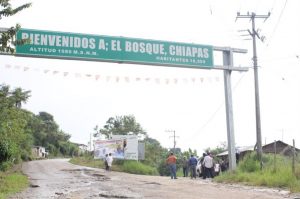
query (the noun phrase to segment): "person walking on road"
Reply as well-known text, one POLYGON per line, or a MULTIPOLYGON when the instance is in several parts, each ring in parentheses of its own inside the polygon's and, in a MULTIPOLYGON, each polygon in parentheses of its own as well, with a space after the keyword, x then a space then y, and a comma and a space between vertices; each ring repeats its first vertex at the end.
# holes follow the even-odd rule
POLYGON ((104 158, 105 170, 107 170, 108 172, 109 169, 107 161, 108 155, 107 153, 104 158))
POLYGON ((214 177, 213 170, 213 165, 214 167, 212 155, 211 153, 208 153, 207 157, 206 155, 205 157, 203 161, 203 162, 205 169, 203 179, 209 178, 213 178, 214 177))
POLYGON ((113 154, 109 153, 106 159, 108 168, 108 171, 112 171, 111 170, 113 159, 112 155, 113 154))
POLYGON ((171 175, 171 179, 177 179, 176 174, 176 161, 177 159, 175 155, 171 152, 169 155, 169 156, 166 161, 169 167, 171 175))
POLYGON ((191 179, 195 178, 196 180, 196 170, 197 162, 198 162, 196 158, 195 158, 193 154, 192 154, 189 160, 189 166, 191 173, 191 179))
POLYGON ((188 177, 189 165, 189 160, 184 156, 182 161, 183 175, 184 177, 188 177))

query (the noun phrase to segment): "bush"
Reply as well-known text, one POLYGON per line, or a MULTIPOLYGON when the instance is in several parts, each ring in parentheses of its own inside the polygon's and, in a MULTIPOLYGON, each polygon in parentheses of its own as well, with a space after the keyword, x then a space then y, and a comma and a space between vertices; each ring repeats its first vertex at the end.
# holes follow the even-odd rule
POLYGON ((158 167, 158 171, 161 177, 162 176, 169 176, 170 174, 170 170, 168 166, 169 165, 167 165, 165 160, 163 160, 159 163, 158 167))
POLYGON ((11 168, 12 168, 13 164, 13 163, 8 161, 6 162, 2 162, 0 165, 0 171, 6 171, 11 168))
POLYGON ((19 156, 18 155, 18 149, 16 145, 16 144, 13 143, 6 140, 0 140, 0 169, 1 171, 5 171, 10 168, 13 164, 14 161, 18 161, 19 156))
POLYGON ((267 154, 263 156, 264 165, 262 170, 260 170, 259 162, 255 160, 255 154, 252 154, 244 158, 244 160, 240 162, 236 171, 234 172, 226 172, 215 178, 216 182, 241 182, 249 185, 262 186, 282 188, 287 188, 293 192, 300 192, 300 181, 298 177, 300 174, 300 165, 297 165, 295 171, 295 175, 293 174, 291 164, 291 159, 284 156, 277 155, 275 159, 274 154, 267 154))
POLYGON ((13 154, 13 152, 10 145, 8 141, 4 140, 1 140, 0 143, 0 162, 8 161, 12 156, 13 154))
POLYGON ((30 152, 28 152, 24 150, 21 152, 21 159, 24 161, 31 161, 32 159, 32 158, 29 153, 30 152))
POLYGON ((243 159, 240 163, 238 168, 243 172, 252 172, 259 171, 260 169, 260 165, 259 161, 256 160, 256 155, 252 153, 253 154, 250 154, 243 159))

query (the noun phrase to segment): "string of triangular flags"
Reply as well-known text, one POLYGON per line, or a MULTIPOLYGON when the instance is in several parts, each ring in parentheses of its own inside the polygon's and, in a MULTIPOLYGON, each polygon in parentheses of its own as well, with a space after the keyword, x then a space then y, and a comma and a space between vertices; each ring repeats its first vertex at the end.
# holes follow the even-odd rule
POLYGON ((93 79, 97 81, 100 80, 108 82, 128 82, 126 83, 135 82, 153 82, 159 84, 173 84, 186 83, 184 84, 190 83, 194 84, 199 83, 217 83, 221 81, 219 76, 208 76, 192 77, 152 77, 132 76, 125 75, 125 76, 118 75, 104 74, 105 73, 99 74, 100 73, 95 74, 94 72, 90 73, 75 72, 63 71, 47 69, 40 69, 35 67, 15 65, 5 64, 7 65, 1 65, 6 69, 10 69, 19 70, 25 72, 33 71, 34 72, 39 72, 44 74, 53 75, 60 75, 63 77, 67 77, 84 78, 93 79))

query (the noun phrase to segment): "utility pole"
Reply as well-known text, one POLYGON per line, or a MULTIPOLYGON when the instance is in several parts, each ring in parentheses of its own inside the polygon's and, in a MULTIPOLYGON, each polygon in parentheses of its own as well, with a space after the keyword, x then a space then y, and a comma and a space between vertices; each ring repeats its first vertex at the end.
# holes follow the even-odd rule
POLYGON ((240 18, 246 18, 251 20, 252 24, 252 31, 248 30, 249 33, 252 38, 253 44, 253 59, 254 73, 255 93, 255 100, 256 120, 256 137, 257 141, 256 142, 257 152, 258 160, 259 158, 261 169, 262 167, 262 145, 261 126, 260 108, 259 95, 258 74, 257 54, 256 45, 256 37, 261 40, 264 38, 261 38, 256 30, 255 25, 255 19, 258 18, 262 19, 267 20, 270 15, 270 11, 267 15, 256 15, 253 11, 251 14, 247 12, 247 15, 241 15, 238 11, 237 15, 237 19, 240 18))
POLYGON ((176 136, 175 130, 166 130, 166 132, 173 132, 173 136, 170 136, 170 138, 173 138, 173 151, 175 154, 176 142, 176 138, 179 138, 179 136, 176 136))
POLYGON ((90 151, 92 151, 92 133, 90 133, 90 151))

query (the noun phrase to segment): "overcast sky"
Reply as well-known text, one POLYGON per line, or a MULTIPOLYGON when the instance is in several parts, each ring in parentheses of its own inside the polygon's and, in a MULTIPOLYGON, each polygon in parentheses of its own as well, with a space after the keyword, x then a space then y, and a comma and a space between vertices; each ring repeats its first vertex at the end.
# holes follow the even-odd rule
MULTIPOLYGON (((33 6, 12 17, 1 19, 1 27, 9 27, 18 22, 24 28, 100 35, 117 36, 199 44, 247 49, 247 55, 234 55, 234 66, 250 67, 249 72, 232 72, 233 105, 235 140, 238 146, 254 145, 256 141, 254 92, 254 81, 252 65, 252 42, 249 36, 242 36, 248 33, 239 31, 250 29, 252 25, 248 19, 236 19, 237 12, 244 14, 254 12, 265 15, 272 12, 268 20, 257 19, 256 26, 261 36, 265 36, 265 42, 257 41, 258 53, 262 138, 265 144, 280 139, 290 144, 296 139, 296 146, 300 147, 300 72, 300 32, 299 13, 300 1, 294 0, 230 0, 226 1, 218 0, 201 1, 197 0, 177 1, 160 1, 156 0, 148 1, 132 0, 128 1, 114 0, 107 1, 91 0, 87 1, 67 0, 32 0, 33 6)), ((32 91, 32 96, 23 107, 37 114, 42 110, 52 114, 62 130, 72 135, 71 141, 87 144, 95 126, 103 127, 109 117, 132 114, 150 136, 160 141, 164 147, 173 147, 172 133, 166 130, 175 130, 177 138, 177 146, 186 149, 191 148, 200 151, 208 147, 212 148, 227 140, 224 94, 223 71, 219 70, 194 69, 109 63, 0 56, 0 82, 32 91)), ((219 65, 221 59, 215 54, 215 63, 219 65)), ((18 4, 28 1, 13 1, 18 4)))

